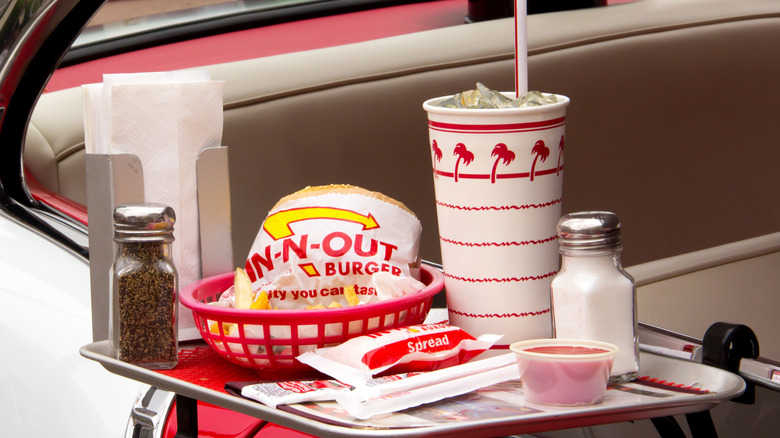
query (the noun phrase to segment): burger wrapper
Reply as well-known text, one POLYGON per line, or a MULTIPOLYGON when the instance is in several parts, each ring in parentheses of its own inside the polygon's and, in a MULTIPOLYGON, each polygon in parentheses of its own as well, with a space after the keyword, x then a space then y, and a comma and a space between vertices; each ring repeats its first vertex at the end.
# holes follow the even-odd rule
MULTIPOLYGON (((342 307, 356 304, 348 288, 352 287, 360 303, 371 303, 421 290, 424 286, 419 281, 419 242, 422 229, 420 222, 413 214, 396 204, 364 194, 345 191, 327 191, 280 202, 270 211, 252 246, 244 268, 253 283, 252 289, 266 291, 272 308, 285 309, 301 309, 318 306, 329 307, 335 302, 342 307)), ((222 298, 231 299, 232 291, 227 291, 222 298)))

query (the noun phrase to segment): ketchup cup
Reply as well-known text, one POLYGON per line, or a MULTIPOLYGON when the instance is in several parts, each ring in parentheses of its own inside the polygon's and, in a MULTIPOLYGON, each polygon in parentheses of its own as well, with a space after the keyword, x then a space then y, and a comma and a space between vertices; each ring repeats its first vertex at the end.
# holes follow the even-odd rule
POLYGON ((510 348, 516 354, 526 401, 538 404, 564 406, 579 406, 602 403, 614 358, 618 351, 618 347, 612 344, 597 341, 566 339, 538 339, 512 343, 510 348))

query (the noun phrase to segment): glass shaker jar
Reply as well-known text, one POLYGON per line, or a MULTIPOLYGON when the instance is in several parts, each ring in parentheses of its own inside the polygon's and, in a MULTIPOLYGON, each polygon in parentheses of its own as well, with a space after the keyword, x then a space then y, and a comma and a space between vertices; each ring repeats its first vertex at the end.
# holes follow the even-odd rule
POLYGON ((114 356, 119 360, 151 369, 171 369, 177 364, 178 331, 177 324, 177 301, 178 281, 177 272, 172 261, 171 249, 175 216, 173 209, 165 205, 151 203, 122 204, 114 209, 114 239, 116 243, 116 254, 112 269, 111 315, 109 339, 114 356))
POLYGON ((567 214, 559 220, 557 228, 561 258, 561 269, 551 282, 551 294, 554 337, 559 338, 596 340, 617 345, 620 350, 614 361, 610 378, 610 382, 624 382, 633 380, 638 376, 639 358, 638 328, 636 302, 636 289, 632 277, 624 271, 620 259, 622 249, 620 221, 615 213, 596 211, 567 214))

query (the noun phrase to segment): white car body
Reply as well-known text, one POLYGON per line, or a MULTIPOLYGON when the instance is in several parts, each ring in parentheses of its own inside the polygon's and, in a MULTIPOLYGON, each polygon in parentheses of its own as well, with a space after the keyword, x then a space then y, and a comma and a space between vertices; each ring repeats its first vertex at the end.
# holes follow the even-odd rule
POLYGON ((86 260, 0 213, 0 301, 0 347, 4 353, 0 366, 0 388, 4 389, 0 402, 0 435, 7 437, 119 437, 123 436, 134 401, 142 384, 107 372, 98 364, 79 356, 79 347, 92 342, 89 266, 86 260))

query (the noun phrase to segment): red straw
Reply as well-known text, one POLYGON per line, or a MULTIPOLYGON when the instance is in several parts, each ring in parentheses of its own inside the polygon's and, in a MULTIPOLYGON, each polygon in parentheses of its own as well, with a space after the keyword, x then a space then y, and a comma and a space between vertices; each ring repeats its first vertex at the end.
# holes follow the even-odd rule
POLYGON ((515 86, 516 96, 520 96, 525 95, 528 91, 527 44, 527 9, 526 0, 515 0, 514 10, 515 24, 515 86))

